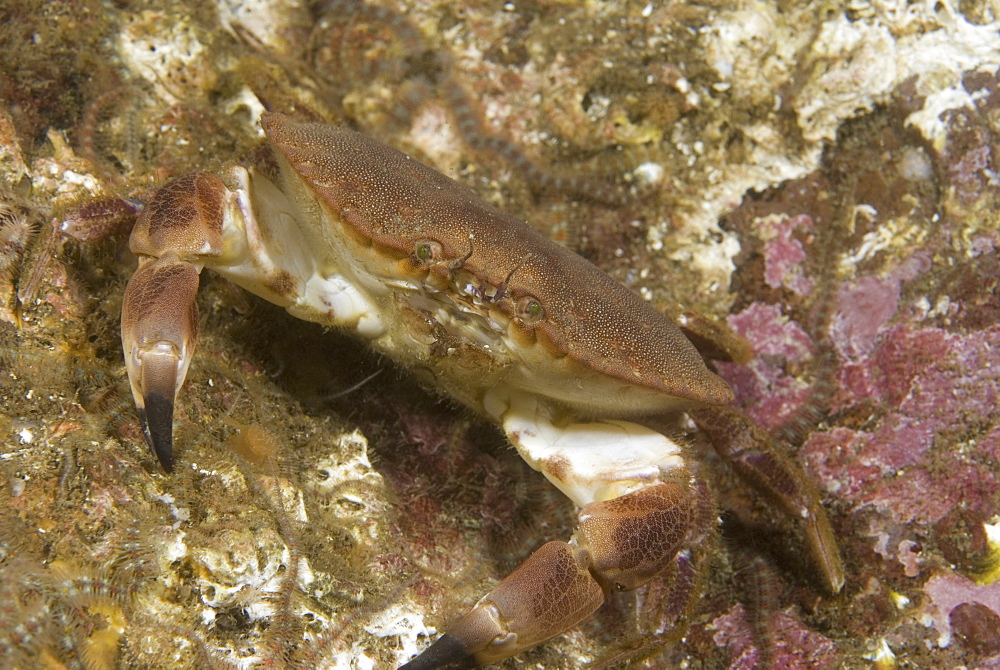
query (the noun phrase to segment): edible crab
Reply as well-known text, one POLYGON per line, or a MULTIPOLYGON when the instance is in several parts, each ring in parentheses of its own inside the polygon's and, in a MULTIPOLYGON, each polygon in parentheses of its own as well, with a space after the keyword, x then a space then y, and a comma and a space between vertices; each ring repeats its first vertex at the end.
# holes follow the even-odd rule
POLYGON ((523 222, 478 200, 470 190, 399 152, 351 130, 265 113, 260 121, 275 160, 264 168, 235 167, 222 177, 208 173, 187 174, 161 188, 140 215, 129 244, 141 261, 127 288, 122 311, 122 338, 128 374, 146 440, 166 471, 173 469, 172 411, 193 355, 198 325, 196 298, 200 270, 207 267, 302 319, 349 330, 438 389, 499 425, 520 455, 579 507, 578 528, 568 542, 547 542, 481 600, 454 627, 403 668, 471 667, 505 659, 563 632, 597 609, 611 590, 633 590, 662 574, 673 576, 672 597, 683 610, 695 597, 691 548, 704 541, 716 522, 711 499, 683 445, 641 422, 689 419, 708 435, 719 453, 749 484, 802 524, 810 559, 827 590, 839 592, 845 579, 833 533, 815 492, 797 466, 772 447, 767 437, 731 405, 733 393, 674 322, 584 259, 541 236, 523 222))

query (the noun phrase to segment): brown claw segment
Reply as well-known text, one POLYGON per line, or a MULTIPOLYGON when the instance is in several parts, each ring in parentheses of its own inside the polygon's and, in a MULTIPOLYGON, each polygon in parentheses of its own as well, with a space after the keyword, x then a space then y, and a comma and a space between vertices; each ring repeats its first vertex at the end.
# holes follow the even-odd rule
POLYGON ((496 662, 530 648, 568 629, 596 610, 603 602, 609 588, 630 590, 643 585, 671 565, 693 522, 691 492, 680 483, 667 483, 650 486, 614 499, 587 504, 579 514, 580 530, 573 543, 549 542, 540 548, 484 598, 446 634, 416 658, 402 666, 399 670, 429 670, 433 668, 469 668, 496 662))
POLYGON ((610 500, 590 503, 581 510, 579 517, 580 541, 590 551, 593 570, 617 590, 631 590, 643 585, 665 569, 681 546, 692 523, 692 513, 689 491, 679 483, 672 482, 649 487, 610 500))
POLYGON ((198 326, 198 314, 195 300, 199 282, 198 272, 191 264, 171 257, 144 260, 127 285, 122 310, 122 338, 127 370, 140 420, 147 442, 166 471, 171 471, 173 466, 172 427, 174 403, 192 357, 198 326))
POLYGON ((818 570, 825 587, 832 593, 839 593, 845 582, 845 573, 836 540, 828 518, 821 506, 818 492, 798 465, 775 449, 770 438, 745 415, 733 409, 718 407, 697 409, 690 413, 700 430, 708 436, 719 455, 727 461, 747 483, 780 507, 791 517, 802 521, 811 560, 818 570))
POLYGON ((422 668, 451 667, 457 662, 469 667, 496 662, 530 648, 564 631, 596 610, 604 601, 604 591, 588 570, 588 558, 585 551, 563 542, 554 541, 545 544, 502 581, 444 636, 450 639, 425 651, 438 659, 434 665, 427 665, 422 656, 401 667, 411 670, 422 668), (453 654, 448 658, 443 658, 443 646, 453 654))

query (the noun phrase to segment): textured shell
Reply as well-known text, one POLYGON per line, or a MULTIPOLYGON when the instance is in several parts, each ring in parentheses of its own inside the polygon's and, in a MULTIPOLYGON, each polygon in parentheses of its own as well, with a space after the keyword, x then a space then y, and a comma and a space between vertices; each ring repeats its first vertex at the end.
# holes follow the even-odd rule
POLYGON ((411 254, 417 241, 431 239, 440 243, 447 258, 461 258, 472 252, 461 267, 489 285, 498 286, 514 271, 506 292, 513 299, 500 301, 497 306, 513 316, 513 304, 522 296, 533 295, 545 309, 545 318, 534 325, 537 333, 563 354, 583 365, 607 375, 690 401, 724 405, 732 401, 732 392, 720 378, 708 370, 699 353, 672 322, 623 285, 581 257, 546 238, 524 222, 481 201, 469 189, 404 154, 352 130, 321 124, 296 122, 279 114, 264 114, 261 122, 267 137, 297 173, 353 233, 369 239, 378 247, 398 252, 399 258, 411 254))

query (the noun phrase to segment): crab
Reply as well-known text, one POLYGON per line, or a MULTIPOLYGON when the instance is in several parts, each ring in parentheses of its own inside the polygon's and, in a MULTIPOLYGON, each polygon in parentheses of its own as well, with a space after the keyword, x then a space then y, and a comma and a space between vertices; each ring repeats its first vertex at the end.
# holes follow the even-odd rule
POLYGON ((844 571, 831 527, 809 480, 736 408, 728 385, 712 371, 678 325, 583 258, 545 238, 522 221, 480 201, 470 190, 398 151, 353 130, 264 113, 260 122, 275 159, 265 168, 234 167, 222 176, 204 172, 185 175, 163 186, 141 212, 129 242, 141 261, 126 290, 120 319, 126 367, 141 424, 151 450, 168 472, 174 467, 172 413, 194 353, 198 324, 196 300, 200 272, 205 266, 302 319, 348 330, 425 381, 498 425, 521 456, 579 507, 578 525, 570 540, 544 543, 447 632, 402 668, 470 667, 497 662, 561 634, 595 611, 611 591, 636 589, 660 575, 686 575, 692 568, 691 549, 711 533, 718 516, 703 510, 713 504, 685 447, 647 424, 688 418, 707 434, 722 458, 755 489, 802 524, 810 561, 827 590, 836 594, 844 585, 844 571))

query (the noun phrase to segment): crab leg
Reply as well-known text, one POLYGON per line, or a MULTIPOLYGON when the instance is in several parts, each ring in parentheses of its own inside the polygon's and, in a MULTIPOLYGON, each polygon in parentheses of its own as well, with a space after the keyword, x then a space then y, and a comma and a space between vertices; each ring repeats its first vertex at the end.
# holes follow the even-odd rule
POLYGON ((611 590, 633 590, 666 570, 692 535, 702 537, 706 531, 696 523, 695 493, 679 447, 662 435, 637 424, 617 420, 566 425, 534 397, 495 390, 489 393, 485 404, 488 412, 496 417, 523 457, 580 506, 577 530, 568 542, 548 542, 499 584, 441 638, 400 670, 423 670, 442 667, 469 667, 496 662, 532 647, 570 628, 597 609, 611 590))
POLYGON ((747 416, 731 408, 711 407, 695 410, 690 413, 700 430, 708 436, 720 456, 730 463, 741 478, 774 503, 791 517, 800 521, 804 529, 807 550, 823 584, 833 594, 839 593, 845 583, 845 573, 833 531, 815 488, 797 465, 774 448, 766 434, 754 425, 747 416))
POLYGON ((141 424, 148 444, 166 470, 171 471, 173 466, 172 425, 174 403, 193 356, 198 327, 196 297, 203 260, 222 253, 222 201, 228 192, 220 179, 210 173, 197 173, 184 176, 162 188, 140 215, 130 239, 130 249, 139 256, 139 268, 129 281, 124 297, 121 324, 127 371, 141 424))

